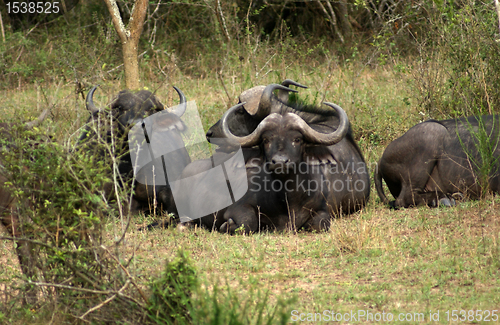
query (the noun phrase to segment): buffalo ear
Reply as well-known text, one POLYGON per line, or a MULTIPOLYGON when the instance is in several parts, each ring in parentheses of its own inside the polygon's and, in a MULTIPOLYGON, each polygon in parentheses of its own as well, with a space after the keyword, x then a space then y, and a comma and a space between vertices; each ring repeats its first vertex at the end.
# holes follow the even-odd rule
POLYGON ((240 103, 246 102, 245 103, 243 107, 249 114, 253 116, 257 113, 260 100, 263 92, 265 88, 265 86, 257 86, 250 89, 244 91, 239 97, 239 99, 240 103))
POLYGON ((155 112, 159 112, 165 110, 166 108, 166 106, 165 106, 155 98, 149 98, 148 100, 151 106, 151 110, 155 112))

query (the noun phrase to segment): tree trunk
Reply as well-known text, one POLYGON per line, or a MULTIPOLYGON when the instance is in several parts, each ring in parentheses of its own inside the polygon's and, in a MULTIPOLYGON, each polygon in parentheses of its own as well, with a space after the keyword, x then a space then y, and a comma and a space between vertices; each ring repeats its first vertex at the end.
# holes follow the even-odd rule
POLYGON ((127 42, 122 44, 123 60, 124 64, 126 87, 129 89, 137 89, 140 87, 139 78, 138 55, 138 43, 131 40, 127 42))
MULTIPOLYGON (((36 261, 33 252, 33 244, 28 240, 30 236, 23 231, 23 222, 19 219, 19 215, 16 207, 17 203, 15 199, 5 185, 8 179, 4 176, 0 174, 0 225, 4 226, 12 239, 14 239, 14 245, 22 273, 27 279, 35 281, 36 271, 36 261)), ((37 299, 37 291, 36 287, 32 287, 24 292, 23 303, 31 305, 36 303, 37 299)))
POLYGON ((2 36, 3 42, 5 43, 6 41, 4 28, 2 16, 2 14, 0 11, 0 28, 2 36))
POLYGON ((343 1, 337 1, 333 3, 335 10, 337 13, 338 21, 339 21, 342 32, 345 39, 350 39, 352 36, 352 26, 349 20, 347 5, 345 0, 343 1))
POLYGON ((139 40, 144 24, 148 2, 147 0, 136 0, 134 4, 129 22, 126 28, 124 24, 117 5, 116 0, 104 0, 108 8, 116 31, 121 40, 122 46, 123 58, 125 74, 125 79, 126 87, 131 90, 138 89, 139 85, 138 52, 138 46, 139 40))

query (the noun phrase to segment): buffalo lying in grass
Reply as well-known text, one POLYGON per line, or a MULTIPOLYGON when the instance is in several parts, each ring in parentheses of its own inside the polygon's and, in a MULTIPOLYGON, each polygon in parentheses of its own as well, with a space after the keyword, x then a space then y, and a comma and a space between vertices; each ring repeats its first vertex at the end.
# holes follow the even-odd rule
POLYGON ((433 207, 440 205, 450 206, 455 204, 454 197, 467 197, 475 199, 481 197, 485 190, 497 193, 500 189, 499 167, 500 149, 499 143, 500 117, 492 115, 436 121, 431 120, 418 124, 407 131, 404 135, 390 143, 383 153, 375 173, 375 183, 378 195, 383 202, 394 207, 406 207, 422 205, 427 205, 433 207), (389 202, 382 187, 382 178, 396 201, 389 202))
MULTIPOLYGON (((93 95, 97 87, 95 85, 87 95, 87 108, 91 114, 84 133, 78 142, 88 150, 99 148, 96 154, 104 156, 108 155, 116 157, 118 162, 118 182, 130 184, 133 178, 133 164, 129 150, 128 137, 129 130, 136 124, 141 122, 144 118, 163 111, 165 107, 150 91, 144 90, 133 92, 127 90, 121 91, 112 103, 109 111, 97 108, 93 101, 93 95), (116 145, 110 149, 111 144, 116 145), (101 144, 107 144, 107 148, 101 144)), ((155 185, 152 180, 146 179, 147 169, 153 167, 152 163, 145 166, 138 172, 136 181, 133 185, 134 193, 132 200, 132 210, 149 211, 154 209, 154 199, 158 204, 158 210, 170 213, 177 214, 170 187, 167 181, 167 185, 155 185)), ((181 118, 186 109, 186 99, 182 91, 175 87, 181 102, 173 112, 162 113, 160 118, 152 127, 158 132, 167 132, 169 141, 178 142, 178 147, 185 147, 180 133, 187 128, 181 118)), ((176 156, 176 166, 185 166, 190 162, 190 158, 186 150, 179 150, 176 156)), ((105 192, 108 196, 112 191, 112 184, 106 184, 105 192)))
POLYGON ((265 229, 280 230, 292 228, 308 227, 317 230, 328 229, 332 214, 352 213, 364 206, 369 196, 369 177, 364 159, 358 147, 354 141, 346 114, 338 105, 325 103, 334 110, 288 103, 283 94, 292 90, 282 85, 270 85, 253 93, 260 99, 250 98, 253 107, 252 114, 244 102, 229 109, 207 134, 207 138, 212 142, 216 136, 226 138, 241 145, 245 159, 249 188, 247 194, 226 209, 219 211, 216 216, 207 216, 200 221, 205 225, 216 228, 224 232, 232 232, 241 227, 246 232, 254 232, 265 229), (277 89, 281 92, 276 96, 272 93, 277 89))

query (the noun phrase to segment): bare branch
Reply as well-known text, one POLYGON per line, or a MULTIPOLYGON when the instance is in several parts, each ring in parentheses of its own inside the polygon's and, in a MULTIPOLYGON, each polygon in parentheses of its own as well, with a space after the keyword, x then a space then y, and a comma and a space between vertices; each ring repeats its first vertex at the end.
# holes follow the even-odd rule
POLYGON ((321 0, 317 0, 318 3, 320 7, 330 21, 333 28, 333 30, 335 33, 339 38, 342 43, 344 43, 344 39, 342 35, 338 29, 338 27, 336 23, 336 19, 333 9, 328 1, 327 2, 328 5, 330 10, 330 14, 326 9, 325 7, 322 3, 321 0))
POLYGON ((151 48, 154 49, 154 46, 156 38, 157 24, 157 20, 159 19, 155 19, 154 16, 157 12, 161 3, 161 0, 159 0, 157 4, 155 9, 154 9, 153 13, 150 14, 149 17, 150 18, 154 20, 154 26, 149 39, 149 43, 151 44, 151 48))
MULTIPOLYGON (((222 71, 217 71, 217 75, 220 82, 223 87, 226 94, 228 98, 228 103, 231 103, 231 98, 229 94, 225 84, 222 77, 222 71)), ((226 106, 229 106, 227 103, 226 106)))
POLYGON ((216 15, 222 30, 225 37, 228 42, 230 41, 230 37, 228 32, 222 10, 220 2, 220 0, 216 0, 216 15))
POLYGON ((92 312, 99 309, 110 302, 118 295, 124 290, 128 287, 128 285, 130 282, 128 279, 119 291, 118 289, 118 292, 114 294, 110 297, 101 303, 93 307, 88 310, 82 315, 79 318, 83 321, 85 317, 92 312))
POLYGON ((101 245, 101 249, 102 248, 113 258, 127 275, 128 276, 128 280, 134 285, 142 297, 145 302, 149 301, 148 300, 148 298, 146 296, 137 284, 133 281, 133 277, 132 276, 128 271, 120 262, 108 249, 108 248, 103 245, 101 245))
POLYGON ((112 21, 114 25, 116 31, 122 43, 126 43, 130 34, 126 29, 122 19, 120 15, 119 9, 117 5, 116 0, 103 0, 106 4, 111 15, 112 21))
POLYGON ((64 289, 77 291, 96 294, 106 295, 114 293, 116 291, 102 290, 98 290, 82 288, 68 285, 65 285, 53 283, 35 282, 28 280, 28 284, 41 287, 51 287, 64 289))

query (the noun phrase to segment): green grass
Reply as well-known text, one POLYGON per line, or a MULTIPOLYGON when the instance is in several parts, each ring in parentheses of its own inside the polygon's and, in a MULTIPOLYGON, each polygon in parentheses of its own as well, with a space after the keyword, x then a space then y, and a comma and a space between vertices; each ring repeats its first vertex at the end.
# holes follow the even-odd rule
MULTIPOLYGON (((211 291, 215 286, 228 287, 242 299, 254 288, 270 291, 269 305, 276 304, 279 298, 294 299, 287 308, 303 313, 321 313, 325 310, 347 313, 365 310, 374 313, 424 313, 425 322, 430 322, 429 312, 440 311, 440 323, 447 323, 443 313, 448 310, 492 310, 500 307, 500 216, 498 208, 500 201, 497 197, 489 197, 482 201, 464 202, 453 208, 422 208, 391 210, 381 205, 373 188, 367 208, 355 214, 336 219, 327 233, 292 232, 229 236, 200 229, 161 229, 145 232, 136 230, 151 221, 151 217, 136 217, 119 253, 123 261, 131 260, 128 269, 140 287, 147 291, 149 282, 159 277, 167 259, 175 257, 179 248, 189 252, 204 287, 211 291)), ((244 63, 245 74, 236 66, 226 68, 223 79, 228 93, 216 76, 192 78, 177 70, 165 85, 152 81, 143 83, 150 89, 156 89, 161 101, 170 106, 178 103, 170 84, 183 89, 189 101, 195 99, 206 129, 220 117, 226 108, 237 102, 240 91, 254 85, 274 83, 289 77, 310 87, 299 95, 338 103, 345 109, 352 123, 355 136, 370 167, 374 167, 386 145, 416 123, 424 119, 412 95, 411 72, 402 72, 401 65, 411 69, 408 63, 373 67, 356 63, 340 66, 313 60, 306 67, 296 60, 284 63, 258 56, 256 62, 244 63), (274 71, 263 76, 255 72, 267 69, 274 71)), ((55 105, 50 119, 40 127, 55 136, 56 141, 65 142, 78 137, 78 130, 88 118, 82 98, 74 94, 73 84, 61 84, 56 96, 57 84, 43 85, 46 99, 35 86, 25 85, 19 90, 0 91, 0 105, 3 109, 5 120, 26 120, 34 117, 48 105, 55 105)), ((1 241, 0 246, 0 299, 6 303, 15 302, 13 284, 21 274, 13 259, 11 242, 1 241)), ((45 324, 62 322, 49 304, 30 309, 14 306, 15 313, 8 316, 0 314, 0 322, 45 324)), ((95 97, 97 105, 106 105, 121 88, 119 82, 103 82, 95 97)), ((119 235, 120 223, 112 219, 107 223, 108 245, 119 235)))
POLYGON ((410 313, 423 312, 427 315, 430 310, 476 309, 487 310, 498 308, 500 301, 500 256, 499 233, 500 219, 497 214, 496 203, 446 209, 434 209, 424 208, 392 211, 378 205, 373 204, 355 215, 335 220, 330 231, 326 233, 266 233, 247 236, 228 236, 199 229, 182 232, 172 229, 149 232, 132 232, 129 238, 129 244, 135 246, 136 261, 141 273, 154 277, 163 260, 175 255, 177 248, 189 250, 197 268, 208 282, 222 279, 244 296, 244 289, 240 289, 240 281, 268 288, 276 296, 299 297, 290 308, 303 312, 322 312, 329 309, 342 313, 364 309, 374 312, 410 313))

